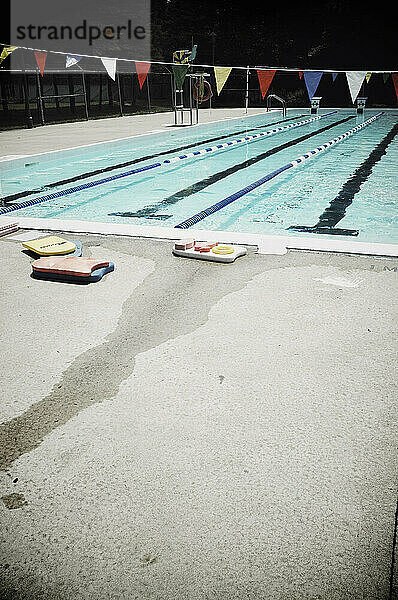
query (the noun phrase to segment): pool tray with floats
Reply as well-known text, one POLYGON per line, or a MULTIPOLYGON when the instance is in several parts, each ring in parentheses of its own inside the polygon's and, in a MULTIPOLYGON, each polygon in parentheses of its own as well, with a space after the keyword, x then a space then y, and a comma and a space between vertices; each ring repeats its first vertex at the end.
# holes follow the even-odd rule
POLYGON ((173 249, 173 254, 177 256, 215 262, 228 263, 234 262, 237 258, 246 254, 247 250, 245 247, 231 244, 220 244, 216 242, 197 242, 193 239, 186 239, 175 242, 173 249))
POLYGON ((53 256, 49 257, 43 257, 36 260, 32 263, 32 278, 54 281, 60 281, 81 284, 86 284, 99 281, 104 275, 114 270, 114 263, 107 261, 96 259, 72 256, 53 256))

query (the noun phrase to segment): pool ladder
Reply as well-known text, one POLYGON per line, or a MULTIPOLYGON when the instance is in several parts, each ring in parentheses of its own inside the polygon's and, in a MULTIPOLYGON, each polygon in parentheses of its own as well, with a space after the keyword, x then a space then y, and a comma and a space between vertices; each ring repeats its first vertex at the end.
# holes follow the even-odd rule
POLYGON ((286 102, 280 97, 275 94, 270 94, 267 96, 266 107, 267 113, 270 109, 270 101, 273 97, 274 98, 282 104, 282 111, 284 118, 286 115, 287 111, 286 106, 286 102))

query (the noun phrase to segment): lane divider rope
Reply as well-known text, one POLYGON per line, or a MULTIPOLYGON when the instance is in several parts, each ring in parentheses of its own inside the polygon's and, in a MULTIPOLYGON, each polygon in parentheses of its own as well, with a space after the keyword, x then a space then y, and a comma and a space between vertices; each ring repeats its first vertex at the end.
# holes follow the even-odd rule
POLYGON ((326 143, 321 145, 314 149, 302 155, 296 159, 284 165, 251 184, 207 208, 175 226, 175 228, 186 229, 218 211, 260 186, 274 178, 283 172, 289 169, 297 166, 309 158, 322 152, 334 145, 356 133, 364 127, 378 119, 385 111, 378 113, 362 123, 326 143))
POLYGON ((224 143, 193 152, 178 156, 122 173, 104 178, 93 182, 86 183, 49 194, 21 202, 8 205, 4 207, 0 207, 0 215, 55 199, 88 189, 129 176, 144 172, 162 166, 160 165, 174 163, 183 160, 196 157, 207 154, 211 152, 227 148, 245 142, 249 142, 266 136, 270 136, 283 131, 305 125, 314 121, 322 119, 338 112, 339 111, 334 111, 302 121, 295 122, 285 126, 251 135, 224 143))

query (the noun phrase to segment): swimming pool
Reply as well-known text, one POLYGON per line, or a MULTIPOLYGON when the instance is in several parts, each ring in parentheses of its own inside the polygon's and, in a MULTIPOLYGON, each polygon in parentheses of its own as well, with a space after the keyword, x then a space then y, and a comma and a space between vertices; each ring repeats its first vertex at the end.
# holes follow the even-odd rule
MULTIPOLYGON (((1 191, 7 207, 72 190, 68 193, 16 211, 12 216, 48 219, 89 221, 175 228, 199 212, 257 181, 307 152, 357 127, 381 111, 367 110, 365 115, 356 115, 355 110, 322 110, 318 120, 306 110, 290 109, 285 119, 279 111, 182 129, 171 128, 163 133, 150 135, 12 162, 1 169, 1 191), (175 162, 167 162, 170 158, 183 156, 175 162)), ((385 111, 379 118, 337 144, 243 195, 235 201, 191 226, 190 230, 200 229, 272 235, 343 238, 367 242, 398 243, 397 210, 398 184, 396 176, 398 153, 398 115, 396 111, 385 111)))

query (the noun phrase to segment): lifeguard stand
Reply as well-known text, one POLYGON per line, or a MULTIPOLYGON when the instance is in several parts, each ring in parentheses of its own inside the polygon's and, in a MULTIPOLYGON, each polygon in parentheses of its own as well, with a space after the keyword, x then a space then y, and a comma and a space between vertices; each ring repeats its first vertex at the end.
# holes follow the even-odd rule
MULTIPOLYGON (((199 103, 198 96, 194 94, 195 87, 205 77, 210 75, 207 73, 192 73, 185 76, 188 81, 188 102, 186 106, 184 103, 184 92, 182 82, 179 89, 176 80, 174 90, 174 122, 175 126, 194 125, 199 123, 199 103), (184 116, 186 113, 188 117, 188 122, 184 122, 184 116)), ((190 61, 194 59, 196 54, 196 46, 191 50, 178 50, 173 53, 173 63, 177 65, 183 65, 190 66, 190 61)))
POLYGON ((188 106, 184 106, 184 99, 183 90, 175 88, 174 103, 174 124, 181 126, 198 124, 199 119, 198 110, 198 102, 193 99, 193 81, 196 77, 193 75, 188 75, 185 77, 189 80, 188 97, 188 106), (184 114, 188 114, 188 123, 184 122, 184 114))

